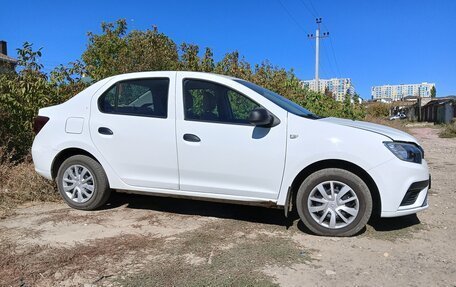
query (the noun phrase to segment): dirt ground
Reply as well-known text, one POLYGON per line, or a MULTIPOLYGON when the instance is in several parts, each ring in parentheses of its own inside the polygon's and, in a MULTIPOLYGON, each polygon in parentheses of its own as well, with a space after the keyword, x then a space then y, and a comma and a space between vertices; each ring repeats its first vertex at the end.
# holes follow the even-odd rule
POLYGON ((371 222, 360 235, 349 238, 327 238, 311 235, 294 213, 291 219, 285 219, 282 210, 226 204, 122 194, 114 194, 106 208, 93 212, 76 211, 61 203, 32 203, 22 206, 12 215, 0 220, 0 286, 276 286, 456 286, 456 139, 439 139, 435 128, 424 127, 410 130, 424 146, 433 178, 429 209, 417 215, 371 222))

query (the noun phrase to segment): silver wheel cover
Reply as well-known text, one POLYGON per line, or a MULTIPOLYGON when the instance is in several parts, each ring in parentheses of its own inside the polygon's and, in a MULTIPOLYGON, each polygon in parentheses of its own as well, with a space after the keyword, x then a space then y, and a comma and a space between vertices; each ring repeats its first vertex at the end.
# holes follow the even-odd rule
POLYGON ((95 189, 95 184, 94 179, 90 171, 85 167, 81 165, 72 165, 66 169, 63 175, 62 182, 63 190, 67 198, 77 203, 84 203, 88 201, 93 196, 95 189))
POLYGON ((348 226, 357 217, 359 210, 359 200, 356 194, 350 186, 342 182, 336 181, 326 181, 319 184, 312 189, 307 201, 307 206, 310 214, 314 221, 318 223, 321 226, 332 229, 338 229, 348 226))

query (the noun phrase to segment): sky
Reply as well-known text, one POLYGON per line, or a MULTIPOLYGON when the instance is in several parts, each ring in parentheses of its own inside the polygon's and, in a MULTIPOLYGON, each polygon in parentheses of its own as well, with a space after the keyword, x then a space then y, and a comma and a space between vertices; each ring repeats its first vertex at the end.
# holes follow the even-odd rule
POLYGON ((373 85, 431 82, 436 83, 437 96, 456 95, 456 0, 294 0, 168 1, 45 1, 10 1, 0 0, 0 40, 8 41, 8 54, 15 58, 16 50, 26 41, 33 43, 35 48, 43 48, 42 62, 48 73, 54 66, 79 59, 87 44, 87 32, 101 33, 100 22, 111 22, 124 17, 127 21, 129 30, 146 30, 155 25, 178 44, 185 42, 199 45, 204 52, 204 47, 212 47, 216 60, 221 59, 225 53, 237 50, 249 63, 259 63, 265 60, 288 70, 292 68, 301 80, 313 79, 315 71, 315 41, 308 39, 307 34, 315 33, 316 26, 315 17, 322 17, 321 32, 329 32, 331 37, 320 40, 320 78, 346 77, 351 78, 357 93, 366 99, 371 98, 370 92, 373 85))

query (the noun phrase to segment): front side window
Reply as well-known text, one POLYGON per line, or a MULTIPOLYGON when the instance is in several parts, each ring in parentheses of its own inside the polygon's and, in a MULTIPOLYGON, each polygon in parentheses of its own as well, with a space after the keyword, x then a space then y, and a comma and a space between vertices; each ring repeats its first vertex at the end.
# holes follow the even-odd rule
POLYGON ((169 79, 165 78, 156 78, 154 79, 138 79, 122 81, 117 83, 105 92, 98 100, 98 105, 101 112, 106 113, 154 117, 167 118, 167 109, 169 82, 169 79))
POLYGON ((250 124, 248 118, 251 111, 256 108, 261 107, 256 102, 234 90, 222 85, 213 82, 191 79, 186 79, 184 82, 184 112, 186 120, 206 121, 213 122, 241 124, 250 124))

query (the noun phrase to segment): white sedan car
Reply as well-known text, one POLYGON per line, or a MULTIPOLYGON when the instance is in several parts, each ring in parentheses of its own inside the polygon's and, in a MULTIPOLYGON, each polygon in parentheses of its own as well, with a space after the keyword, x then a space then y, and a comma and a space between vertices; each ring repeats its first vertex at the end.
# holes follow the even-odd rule
POLYGON ((384 217, 394 217, 415 213, 428 207, 427 199, 430 177, 423 150, 415 138, 404 132, 383 126, 364 122, 332 118, 321 118, 282 96, 247 81, 226 76, 205 73, 168 71, 132 73, 110 77, 95 83, 63 104, 41 109, 35 121, 36 138, 31 149, 36 170, 42 176, 56 181, 62 197, 72 208, 93 210, 106 203, 112 189, 144 194, 185 197, 259 204, 284 208, 286 216, 292 208, 296 208, 304 224, 317 235, 348 236, 356 234, 364 227, 372 214, 384 217))

